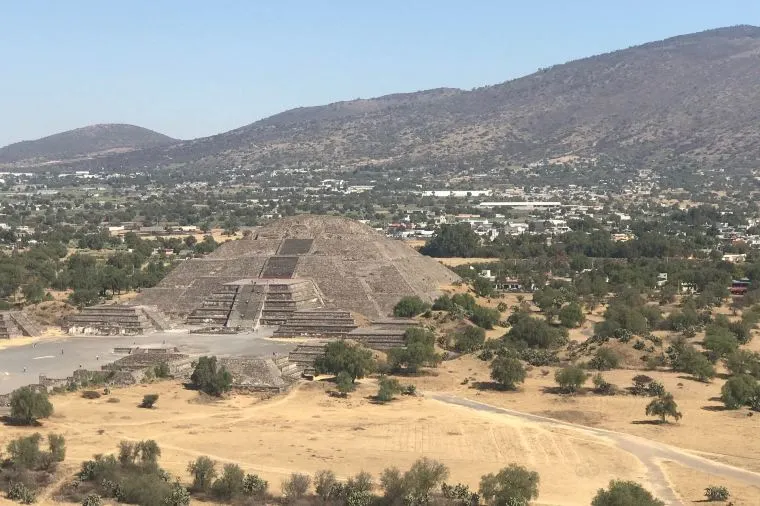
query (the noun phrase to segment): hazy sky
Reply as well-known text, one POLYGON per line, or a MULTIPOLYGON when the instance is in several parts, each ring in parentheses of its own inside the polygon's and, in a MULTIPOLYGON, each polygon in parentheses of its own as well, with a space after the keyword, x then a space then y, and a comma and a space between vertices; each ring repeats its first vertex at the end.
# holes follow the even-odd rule
POLYGON ((136 124, 180 138, 193 138, 232 129, 289 108, 438 87, 470 88, 505 81, 553 64, 684 33, 737 24, 760 25, 760 2, 756 0, 491 0, 381 0, 207 0, 202 2, 191 0, 7 0, 0 6, 0 145, 95 123, 115 122, 136 124))

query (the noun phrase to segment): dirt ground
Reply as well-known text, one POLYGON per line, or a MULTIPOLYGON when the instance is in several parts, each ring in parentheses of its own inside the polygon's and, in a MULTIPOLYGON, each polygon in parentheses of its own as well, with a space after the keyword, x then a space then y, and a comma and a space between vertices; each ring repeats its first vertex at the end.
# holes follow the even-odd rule
MULTIPOLYGON (((712 459, 760 472, 760 440, 756 436, 760 428, 760 417, 748 416, 748 410, 724 410, 718 398, 724 381, 718 378, 709 383, 702 383, 676 373, 652 371, 644 372, 664 384, 666 390, 673 393, 683 417, 678 423, 659 425, 648 423, 651 418, 645 416, 645 407, 650 398, 629 395, 601 396, 590 393, 568 396, 553 393, 555 367, 532 367, 525 382, 516 392, 506 392, 477 388, 477 382, 490 382, 488 364, 472 356, 465 356, 442 364, 432 375, 415 378, 413 382, 422 390, 454 393, 459 396, 490 404, 585 425, 623 432, 684 448, 702 452, 712 459)), ((621 388, 631 386, 633 376, 642 372, 633 370, 615 370, 602 373, 605 379, 621 388)), ((588 380, 587 387, 593 387, 588 380)))
POLYGON ((747 485, 741 482, 697 471, 674 463, 664 462, 663 465, 667 478, 686 504, 692 505, 705 503, 704 491, 707 486, 726 486, 731 494, 729 500, 736 506, 756 506, 760 501, 760 488, 747 485))
POLYGON ((32 337, 22 336, 24 337, 17 337, 9 339, 0 339, 0 350, 27 345, 45 340, 55 340, 65 336, 65 333, 59 328, 46 328, 41 335, 32 337))
POLYGON ((539 504, 566 505, 587 505, 597 489, 617 477, 646 482, 645 469, 631 456, 600 439, 572 431, 545 427, 536 423, 446 405, 431 399, 402 397, 387 405, 374 405, 367 398, 377 390, 373 380, 364 380, 358 391, 346 400, 330 398, 325 392, 330 384, 323 382, 305 383, 289 395, 261 401, 247 395, 212 403, 199 402, 198 394, 170 381, 115 390, 110 396, 88 401, 75 394, 52 397, 56 412, 40 429, 7 428, 0 432, 0 445, 6 446, 10 439, 34 431, 63 433, 68 441, 66 464, 71 470, 96 453, 112 453, 120 440, 156 439, 162 449, 161 464, 172 473, 187 480, 186 463, 200 455, 208 455, 221 463, 232 462, 269 480, 271 490, 278 493, 280 480, 292 472, 312 473, 328 467, 344 478, 364 469, 376 476, 388 466, 406 467, 423 455, 442 461, 451 468, 451 481, 465 483, 476 489, 481 476, 515 462, 540 472, 541 480, 539 504), (144 410, 136 407, 145 393, 160 394, 156 409, 144 410), (109 398, 119 398, 119 403, 108 402, 109 398))

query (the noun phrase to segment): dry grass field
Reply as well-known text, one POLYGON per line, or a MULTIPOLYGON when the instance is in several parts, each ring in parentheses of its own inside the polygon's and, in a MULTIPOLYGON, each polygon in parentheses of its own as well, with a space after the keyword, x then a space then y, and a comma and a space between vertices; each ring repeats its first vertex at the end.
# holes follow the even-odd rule
POLYGON ((578 432, 451 406, 423 397, 402 397, 388 405, 375 405, 367 398, 376 391, 373 380, 365 380, 359 390, 346 400, 328 397, 326 382, 305 383, 288 395, 263 401, 244 395, 217 402, 201 402, 196 392, 188 391, 172 381, 117 390, 110 395, 120 400, 114 404, 106 397, 89 401, 73 393, 52 398, 57 412, 38 429, 6 428, 0 433, 0 445, 5 446, 11 438, 34 431, 63 433, 68 441, 67 468, 72 469, 96 453, 113 452, 120 440, 156 439, 162 450, 161 464, 185 480, 187 462, 201 455, 208 455, 222 463, 233 462, 268 479, 276 492, 282 478, 295 471, 311 473, 328 467, 344 478, 362 469, 377 475, 387 466, 405 468, 422 455, 437 459, 451 467, 451 479, 477 487, 480 476, 516 461, 541 473, 541 504, 586 505, 597 489, 616 476, 646 482, 645 470, 635 459, 601 439, 578 432), (136 407, 146 392, 160 394, 156 409, 147 410, 136 407))

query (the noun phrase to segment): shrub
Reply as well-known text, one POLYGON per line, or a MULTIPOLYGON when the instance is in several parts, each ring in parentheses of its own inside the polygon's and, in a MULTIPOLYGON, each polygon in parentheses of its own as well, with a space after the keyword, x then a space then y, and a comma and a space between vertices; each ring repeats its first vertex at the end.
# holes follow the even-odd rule
POLYGON ((196 460, 189 463, 187 469, 187 470, 193 477, 193 481, 192 486, 193 490, 202 491, 208 491, 212 485, 217 474, 215 468, 216 462, 205 456, 199 456, 196 460))
POLYGON ((617 391, 617 387, 613 384, 606 381, 601 374, 602 373, 597 373, 592 379, 595 388, 594 389, 595 392, 602 395, 614 395, 617 391))
POLYGON ((167 362, 160 362, 154 369, 154 374, 156 378, 166 378, 170 377, 170 370, 169 366, 167 362))
POLYGON ((316 494, 326 504, 329 500, 337 498, 335 496, 338 489, 339 483, 334 472, 330 470, 320 470, 315 473, 314 478, 314 486, 316 494))
POLYGON ((760 378, 760 354, 746 350, 739 349, 726 357, 725 362, 726 367, 733 375, 742 374, 748 374, 756 378, 760 378))
POLYGON ((145 394, 140 405, 141 408, 152 409, 159 398, 159 394, 145 394))
POLYGON ((394 316, 401 317, 413 317, 421 314, 430 309, 430 305, 425 302, 418 296, 405 296, 400 299, 398 303, 394 307, 393 312, 394 316))
POLYGON ((435 352, 435 336, 431 331, 418 327, 413 327, 406 330, 404 339, 406 344, 405 348, 393 348, 388 351, 388 362, 392 370, 398 371, 403 368, 412 373, 416 372, 421 366, 428 365, 436 365, 439 359, 438 355, 435 352))
POLYGON ((476 306, 472 311, 472 313, 469 318, 471 322, 480 327, 486 329, 493 329, 494 326, 497 325, 501 317, 501 315, 498 310, 481 306, 476 306))
POLYGON ((401 392, 401 386, 396 378, 381 377, 378 383, 379 387, 376 397, 376 401, 383 403, 391 401, 395 395, 401 392))
POLYGON ((267 494, 268 485, 267 481, 254 474, 247 474, 244 479, 243 484, 243 493, 248 496, 253 497, 262 497, 267 494))
POLYGON ((25 425, 31 425, 36 423, 38 419, 47 418, 53 413, 53 407, 48 398, 46 393, 33 390, 31 387, 23 387, 14 391, 11 395, 10 403, 11 409, 11 418, 25 425))
POLYGON ((11 500, 17 501, 23 504, 33 504, 36 498, 34 492, 25 485, 21 483, 16 482, 11 484, 8 490, 7 494, 7 498, 11 500))
POLYGON ((288 502, 294 502, 302 498, 307 492, 311 483, 311 479, 308 475, 296 473, 294 473, 282 483, 281 487, 283 495, 288 502))
POLYGON ((341 371, 336 377, 335 381, 337 390, 341 395, 346 396, 355 389, 355 385, 353 379, 349 373, 345 371, 341 371))
POLYGON ((457 334, 455 338, 455 344, 454 346, 455 350, 461 353, 468 353, 482 348, 485 341, 485 332, 483 328, 477 327, 468 327, 462 332, 457 334))
POLYGON ((191 382, 196 388, 209 395, 218 397, 232 388, 232 376, 224 366, 217 367, 217 357, 214 356, 210 357, 200 357, 191 376, 191 382))
POLYGON ((577 366, 572 365, 563 368, 556 371, 555 376, 555 380, 558 384, 564 393, 574 393, 578 391, 588 378, 588 376, 584 370, 577 366))
POLYGON ((61 462, 65 460, 66 451, 65 440, 63 435, 51 433, 52 434, 48 434, 48 443, 49 451, 52 457, 55 462, 61 462))
POLYGON ((600 489, 592 501, 591 506, 620 506, 624 505, 647 506, 665 506, 664 502, 657 499, 648 491, 639 484, 632 481, 612 480, 609 485, 608 490, 600 489))
POLYGON ((440 296, 435 300, 433 304, 432 309, 438 311, 449 311, 454 308, 454 304, 452 300, 449 296, 444 294, 440 296))
POLYGON ((610 370, 618 367, 619 363, 619 357, 613 350, 606 348, 600 348, 596 351, 595 355, 589 363, 589 366, 600 371, 610 370))
POLYGON ((41 438, 39 432, 31 435, 18 438, 10 441, 7 448, 11 462, 15 470, 30 470, 35 468, 39 464, 41 453, 39 445, 41 438))
POLYGON ((509 389, 514 389, 517 383, 523 383, 526 376, 525 370, 521 362, 515 358, 504 356, 497 356, 490 365, 492 379, 504 388, 509 389))
POLYGON ((245 475, 242 469, 236 464, 225 464, 221 476, 215 480, 211 488, 212 493, 214 497, 229 500, 243 491, 243 487, 245 475))
POLYGON ((96 391, 88 390, 86 390, 81 393, 82 397, 86 399, 97 399, 101 397, 101 396, 100 392, 96 391))
POLYGON ((504 337, 506 343, 520 344, 525 347, 534 348, 550 349, 558 347, 566 341, 565 333, 560 329, 554 327, 545 321, 534 318, 526 314, 515 313, 511 329, 504 337))
POLYGON ((401 392, 399 392, 403 395, 411 396, 415 396, 417 392, 416 385, 412 384, 406 384, 408 385, 403 385, 401 388, 401 392))
POLYGON ((726 501, 730 498, 730 494, 727 488, 723 486, 710 486, 705 489, 705 496, 708 501, 726 501))
POLYGON ((95 493, 91 493, 86 496, 82 502, 82 506, 101 506, 102 502, 100 495, 95 493))
POLYGON ((739 374, 728 379, 721 389, 721 399, 727 409, 737 409, 742 406, 750 404, 753 399, 760 394, 760 386, 754 377, 744 374, 739 374))
POLYGON ((533 366, 545 366, 554 364, 558 362, 557 352, 552 350, 528 348, 518 351, 519 358, 524 361, 533 366))
POLYGON ((167 497, 165 497, 163 505, 167 506, 189 506, 190 502, 190 495, 187 489, 177 480, 172 486, 167 497))
POLYGON ((507 467, 502 469, 495 475, 491 473, 482 477, 479 488, 480 494, 489 504, 502 505, 526 505, 532 500, 538 497, 539 474, 516 464, 511 464, 507 467))

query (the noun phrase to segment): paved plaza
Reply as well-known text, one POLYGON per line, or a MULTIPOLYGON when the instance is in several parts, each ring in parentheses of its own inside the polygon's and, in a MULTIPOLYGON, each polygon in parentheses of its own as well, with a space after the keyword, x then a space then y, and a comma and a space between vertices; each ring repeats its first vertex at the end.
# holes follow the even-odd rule
POLYGON ((123 356, 113 352, 114 348, 134 346, 154 347, 167 346, 175 346, 183 353, 191 355, 216 355, 222 357, 232 356, 241 357, 287 353, 295 347, 294 343, 279 341, 269 339, 271 328, 257 331, 234 334, 191 334, 186 330, 160 332, 137 336, 108 336, 69 337, 38 342, 34 345, 27 345, 0 350, 0 394, 8 393, 21 386, 37 383, 39 375, 43 374, 53 378, 63 378, 71 375, 74 370, 80 367, 87 369, 96 369, 123 356))

